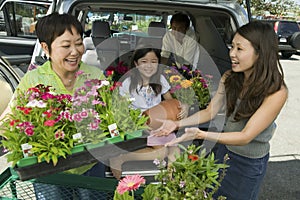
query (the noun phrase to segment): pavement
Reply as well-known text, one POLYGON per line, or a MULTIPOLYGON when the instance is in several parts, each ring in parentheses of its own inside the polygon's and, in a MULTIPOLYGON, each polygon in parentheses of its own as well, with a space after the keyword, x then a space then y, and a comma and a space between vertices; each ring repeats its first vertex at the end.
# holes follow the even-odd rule
POLYGON ((268 165, 266 177, 265 178, 260 193, 259 200, 300 200, 300 187, 299 189, 300 181, 300 144, 299 146, 300 136, 299 132, 300 128, 299 118, 300 116, 300 92, 299 88, 300 82, 300 55, 294 55, 289 59, 282 59, 281 62, 284 70, 286 83, 289 90, 289 97, 287 102, 276 121, 277 125, 277 128, 271 141, 270 158, 268 165))
MULTIPOLYGON (((299 132, 300 128, 300 123, 299 119, 300 115, 300 91, 298 87, 300 86, 300 55, 294 55, 289 59, 281 60, 285 74, 286 83, 289 89, 289 98, 285 106, 276 120, 277 125, 278 125, 274 135, 271 141, 270 158, 267 169, 267 173, 262 185, 259 197, 259 200, 300 200, 300 176, 299 178, 300 170, 300 144, 299 146, 300 136, 299 132)), ((5 156, 0 156, 0 173, 2 173, 10 164, 6 162, 5 156)))

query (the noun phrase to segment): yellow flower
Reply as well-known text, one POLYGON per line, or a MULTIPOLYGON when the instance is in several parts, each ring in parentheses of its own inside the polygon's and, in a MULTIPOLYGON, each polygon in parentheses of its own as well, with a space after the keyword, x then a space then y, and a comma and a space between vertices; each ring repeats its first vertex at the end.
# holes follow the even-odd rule
POLYGON ((168 69, 169 70, 165 70, 165 74, 171 74, 172 72, 172 71, 168 69))
POLYGON ((178 75, 172 75, 170 78, 170 83, 180 82, 181 81, 181 77, 178 75))
POLYGON ((184 80, 181 82, 181 86, 184 88, 186 88, 191 87, 193 82, 189 80, 184 80))

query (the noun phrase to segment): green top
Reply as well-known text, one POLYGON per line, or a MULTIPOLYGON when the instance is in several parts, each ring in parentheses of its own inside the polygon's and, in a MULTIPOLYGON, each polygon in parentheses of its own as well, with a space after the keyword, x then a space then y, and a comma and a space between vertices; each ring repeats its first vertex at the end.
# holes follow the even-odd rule
MULTIPOLYGON (((269 125, 269 126, 258 135, 249 143, 245 145, 241 146, 226 145, 227 149, 239 155, 244 156, 250 158, 261 158, 268 154, 270 149, 270 145, 269 142, 271 139, 275 131, 276 127, 276 125, 274 121, 269 125)), ((239 121, 235 121, 234 118, 235 113, 237 108, 240 101, 238 101, 235 111, 231 115, 227 120, 224 129, 224 133, 222 134, 226 134, 226 132, 231 132, 240 131, 244 128, 249 119, 243 119, 239 121)))
MULTIPOLYGON (((47 61, 42 65, 31 71, 27 72, 21 80, 17 88, 19 91, 26 92, 29 88, 34 87, 39 84, 43 84, 47 86, 52 86, 51 90, 55 89, 55 93, 60 94, 68 94, 73 95, 76 89, 77 88, 83 86, 85 81, 89 79, 98 79, 102 80, 106 78, 105 77, 101 69, 91 66, 87 65, 81 61, 79 70, 83 72, 82 74, 77 76, 76 78, 74 87, 72 91, 67 90, 59 77, 53 70, 51 66, 51 62, 47 61)), ((91 168, 95 163, 91 163, 93 164, 86 165, 66 171, 65 172, 69 173, 78 174, 82 174, 91 168)), ((14 102, 13 100, 9 106, 14 106, 14 102)), ((16 91, 14 95, 16 95, 16 91)))
POLYGON ((34 87, 39 84, 49 85, 54 87, 51 89, 55 88, 55 92, 58 94, 69 94, 71 95, 75 92, 76 88, 83 86, 84 82, 88 79, 101 79, 101 80, 105 78, 101 69, 97 68, 93 66, 89 66, 81 62, 79 71, 83 71, 84 75, 79 75, 76 79, 76 80, 73 91, 70 91, 66 89, 60 78, 53 70, 51 66, 51 62, 47 61, 41 66, 36 69, 33 70, 26 73, 19 84, 17 88, 18 89, 22 91, 26 91, 29 88, 34 87))

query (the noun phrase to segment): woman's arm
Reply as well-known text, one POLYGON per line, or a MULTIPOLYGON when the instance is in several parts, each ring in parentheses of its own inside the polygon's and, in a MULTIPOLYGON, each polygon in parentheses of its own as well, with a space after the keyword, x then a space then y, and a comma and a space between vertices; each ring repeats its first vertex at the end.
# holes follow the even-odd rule
POLYGON ((287 99, 288 93, 287 89, 283 86, 280 90, 264 99, 262 104, 249 120, 241 132, 227 132, 223 133, 211 132, 202 131, 197 128, 187 128, 185 134, 179 138, 175 139, 166 145, 171 145, 179 142, 196 139, 204 139, 213 141, 217 141, 219 143, 230 145, 245 145, 252 141, 252 140, 270 125, 276 118, 279 114, 287 99))
POLYGON ((207 122, 214 118, 219 111, 225 104, 225 89, 224 85, 225 75, 224 75, 221 80, 217 91, 215 95, 212 99, 207 108, 179 121, 174 121, 168 120, 164 121, 163 125, 160 129, 152 131, 156 136, 160 136, 167 135, 178 128, 187 126, 196 125, 207 122))

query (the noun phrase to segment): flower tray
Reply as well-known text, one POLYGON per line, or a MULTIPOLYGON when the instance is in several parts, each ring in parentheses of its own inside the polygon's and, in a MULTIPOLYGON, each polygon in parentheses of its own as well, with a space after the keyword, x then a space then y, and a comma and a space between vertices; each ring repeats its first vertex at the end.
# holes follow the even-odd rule
POLYGON ((147 146, 147 139, 144 135, 139 138, 135 138, 112 144, 108 143, 102 146, 96 146, 93 148, 69 155, 65 158, 62 157, 58 158, 58 162, 56 166, 53 166, 53 163, 42 162, 33 164, 27 164, 19 166, 17 164, 14 168, 21 180, 26 180, 43 176, 60 172, 79 167, 85 165, 97 162, 100 160, 107 160, 112 157, 120 154, 120 151, 127 151, 129 152, 144 148, 147 146))

